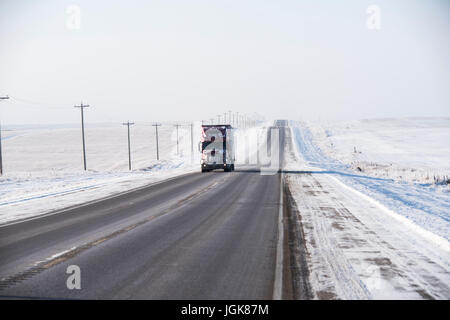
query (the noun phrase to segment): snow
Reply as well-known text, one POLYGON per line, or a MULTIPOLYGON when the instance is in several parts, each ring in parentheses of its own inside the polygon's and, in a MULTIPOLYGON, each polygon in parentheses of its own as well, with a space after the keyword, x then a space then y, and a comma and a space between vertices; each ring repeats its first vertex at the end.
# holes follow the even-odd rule
POLYGON ((396 181, 415 182, 427 184, 433 183, 433 177, 441 178, 450 176, 450 118, 401 118, 399 119, 370 119, 347 122, 314 122, 306 124, 312 133, 314 142, 327 156, 350 166, 355 170, 358 166, 369 176, 395 179, 396 181))
MULTIPOLYGON (((48 126, 46 127, 23 127, 3 129, 2 134, 4 170, 5 174, 30 174, 42 176, 46 176, 50 173, 71 172, 83 170, 81 131, 80 126, 48 126)), ((120 124, 97 124, 95 125, 86 125, 85 131, 86 141, 87 168, 95 172, 116 171, 128 171, 127 127, 120 124)), ((156 145, 155 128, 148 124, 137 124, 130 127, 132 162, 132 168, 145 168, 156 164, 156 145)), ((173 160, 177 158, 186 160, 190 155, 190 129, 187 125, 179 128, 180 148, 180 156, 176 158, 176 131, 172 124, 166 124, 159 127, 159 150, 163 160, 173 160)), ((199 135, 198 123, 194 131, 199 135)), ((194 151, 197 151, 196 145, 194 151)))
MULTIPOLYGON (((287 181, 297 206, 305 235, 305 243, 308 253, 307 259, 310 271, 310 281, 316 298, 357 299, 448 299, 450 295, 450 253, 449 236, 450 198, 443 187, 404 182, 371 176, 363 172, 356 173, 350 164, 339 160, 339 147, 332 153, 336 158, 327 155, 317 144, 317 125, 292 122, 290 145, 286 146, 287 163, 285 168, 287 181)), ((391 143, 394 135, 391 130, 384 141, 380 133, 371 154, 370 161, 375 161, 384 156, 385 145, 391 143)), ((421 156, 416 155, 397 160, 398 165, 410 165, 421 156)), ((408 143, 406 137, 397 140, 398 146, 408 143)), ((433 146, 429 146, 424 152, 439 154, 433 150, 433 146)), ((370 136, 363 132, 365 127, 359 126, 361 137, 370 136)), ((434 164, 439 163, 445 167, 445 163, 435 157, 434 164)), ((377 120, 377 126, 388 126, 377 120)), ((354 135, 352 144, 360 141, 354 135)), ((370 135, 376 136, 374 130, 370 135)), ((385 120, 392 124, 393 120, 385 120)))
MULTIPOLYGON (((420 227, 448 240, 450 239, 450 187, 431 184, 409 183, 389 178, 384 178, 373 176, 364 172, 359 173, 352 168, 350 164, 340 161, 325 154, 315 141, 312 131, 304 125, 297 125, 293 127, 295 139, 295 146, 308 164, 323 173, 331 174, 347 185, 369 196, 383 205, 410 220, 420 227)), ((433 150, 433 146, 423 146, 417 149, 415 158, 420 158, 422 154, 438 153, 433 150)), ((404 137, 402 139, 404 145, 414 144, 414 137, 409 140, 404 137)), ((374 163, 378 160, 376 152, 370 158, 374 163)), ((442 168, 446 167, 444 162, 440 161, 442 168)), ((383 157, 384 153, 380 151, 380 156, 383 157)), ((441 158, 446 158, 445 153, 441 158)))

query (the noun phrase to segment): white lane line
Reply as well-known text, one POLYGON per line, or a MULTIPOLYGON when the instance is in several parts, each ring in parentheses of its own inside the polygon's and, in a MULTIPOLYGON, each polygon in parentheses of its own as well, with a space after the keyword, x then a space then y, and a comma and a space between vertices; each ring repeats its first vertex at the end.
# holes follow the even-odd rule
POLYGON ((37 266, 42 263, 55 259, 65 254, 75 250, 77 247, 76 246, 71 248, 57 253, 51 256, 44 259, 45 260, 40 260, 33 263, 32 264, 33 266, 37 266))
POLYGON ((273 294, 273 300, 282 300, 282 295, 283 273, 283 247, 284 237, 283 214, 283 199, 284 175, 285 174, 281 173, 280 184, 280 200, 278 220, 278 238, 276 259, 275 276, 273 294))

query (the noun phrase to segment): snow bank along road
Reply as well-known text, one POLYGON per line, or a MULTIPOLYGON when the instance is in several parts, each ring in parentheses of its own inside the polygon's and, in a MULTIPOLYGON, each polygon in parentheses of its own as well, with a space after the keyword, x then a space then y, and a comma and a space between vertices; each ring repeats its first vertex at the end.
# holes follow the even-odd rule
POLYGON ((302 223, 311 291, 315 298, 324 299, 450 299, 450 253, 448 239, 449 227, 448 220, 450 215, 448 204, 449 199, 438 193, 434 194, 424 186, 422 192, 418 192, 420 186, 397 183, 387 179, 374 179, 368 176, 352 174, 343 165, 339 167, 337 162, 326 158, 314 144, 305 127, 295 124, 286 136, 286 148, 285 157, 288 169, 286 179, 296 206, 297 217, 302 223), (428 199, 436 199, 419 208, 414 204, 420 202, 425 203, 428 199), (396 199, 396 203, 392 202, 387 199, 396 199))
MULTIPOLYGON (((284 248, 278 242, 280 213, 280 173, 262 176, 256 167, 245 167, 230 173, 217 172, 189 174, 101 201, 74 208, 59 213, 0 227, 0 295, 4 298, 13 297, 68 298, 204 299, 272 299, 276 294, 280 298, 292 297, 292 289, 280 281, 289 282, 290 276, 283 277, 282 259, 287 259, 290 255, 279 253, 284 248), (66 272, 69 265, 79 266, 81 273, 81 289, 68 290, 66 283, 69 276, 66 272)), ((279 139, 284 140, 283 127, 279 139)))

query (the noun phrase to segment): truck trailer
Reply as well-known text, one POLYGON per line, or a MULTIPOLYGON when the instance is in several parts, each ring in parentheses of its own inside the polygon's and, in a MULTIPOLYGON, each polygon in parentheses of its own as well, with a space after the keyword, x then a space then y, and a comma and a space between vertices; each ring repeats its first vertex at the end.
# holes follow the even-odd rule
POLYGON ((222 169, 226 172, 234 171, 235 157, 234 130, 231 125, 227 124, 221 125, 202 125, 202 138, 200 144, 200 152, 202 153, 201 160, 201 172, 208 172, 215 169, 222 169))

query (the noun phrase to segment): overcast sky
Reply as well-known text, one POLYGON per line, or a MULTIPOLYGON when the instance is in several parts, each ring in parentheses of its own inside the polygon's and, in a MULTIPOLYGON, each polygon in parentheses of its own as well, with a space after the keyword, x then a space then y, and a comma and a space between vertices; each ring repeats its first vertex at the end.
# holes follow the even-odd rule
POLYGON ((86 116, 88 122, 192 120, 208 119, 229 109, 249 114, 257 112, 269 119, 355 119, 380 117, 433 116, 450 116, 450 1, 425 0, 351 1, 310 1, 290 0, 264 1, 228 0, 70 1, 0 0, 0 95, 10 95, 12 99, 0 102, 2 124, 67 123, 79 121, 79 111, 71 107, 81 101, 92 105, 86 116), (367 28, 367 20, 375 15, 366 12, 371 4, 380 9, 379 30, 367 28), (71 4, 80 8, 80 29, 74 28, 73 12, 66 12, 71 4))

